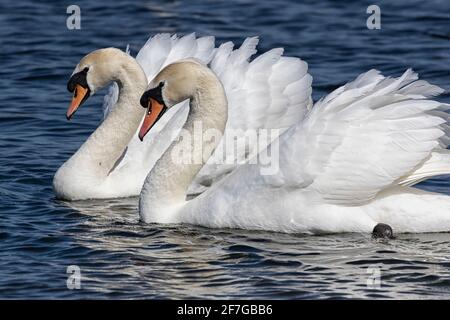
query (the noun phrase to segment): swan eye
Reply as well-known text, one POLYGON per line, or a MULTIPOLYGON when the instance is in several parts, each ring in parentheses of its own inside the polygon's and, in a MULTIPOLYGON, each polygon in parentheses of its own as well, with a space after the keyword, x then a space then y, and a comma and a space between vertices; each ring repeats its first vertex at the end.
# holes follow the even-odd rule
POLYGON ((166 84, 162 81, 161 81, 158 86, 160 88, 164 87, 164 84, 166 84))
POLYGON ((67 88, 69 92, 74 92, 75 90, 76 85, 80 85, 84 88, 89 89, 89 86, 87 82, 87 72, 89 71, 89 67, 85 67, 85 68, 78 72, 72 75, 72 76, 69 80, 68 85, 67 83, 67 88))

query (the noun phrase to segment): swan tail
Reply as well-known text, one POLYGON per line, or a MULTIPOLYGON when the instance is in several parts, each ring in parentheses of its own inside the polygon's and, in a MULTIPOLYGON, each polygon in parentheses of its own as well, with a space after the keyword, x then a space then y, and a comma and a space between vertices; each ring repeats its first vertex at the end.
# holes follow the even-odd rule
POLYGON ((437 149, 431 153, 431 155, 428 160, 423 163, 420 167, 407 176, 402 178, 398 183, 399 185, 404 186, 411 186, 430 178, 441 175, 450 175, 450 150, 446 149, 437 149))
POLYGON ((387 195, 381 194, 375 202, 371 210, 370 216, 375 222, 389 224, 393 229, 395 233, 415 233, 450 232, 450 196, 442 194, 430 192, 409 187, 398 187, 390 190, 387 195))

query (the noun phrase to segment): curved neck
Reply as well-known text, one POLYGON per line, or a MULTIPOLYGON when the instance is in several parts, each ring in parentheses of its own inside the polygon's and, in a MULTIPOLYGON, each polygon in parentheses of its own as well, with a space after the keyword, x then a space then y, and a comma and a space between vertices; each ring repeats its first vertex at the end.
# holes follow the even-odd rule
POLYGON ((131 57, 115 62, 119 67, 113 74, 111 81, 116 81, 119 86, 119 96, 116 104, 108 116, 73 156, 69 161, 76 161, 77 167, 88 171, 90 175, 101 177, 106 177, 113 169, 125 151, 128 144, 134 135, 144 115, 145 109, 140 106, 139 101, 140 97, 145 90, 147 84, 147 80, 144 72, 137 62, 131 57))
MULTIPOLYGON (((188 189, 193 180, 218 145, 225 128, 227 117, 227 103, 224 89, 217 78, 212 77, 203 82, 205 86, 199 87, 196 92, 190 99, 190 108, 188 117, 179 137, 175 140, 157 162, 147 177, 142 190, 140 200, 141 208, 145 207, 145 216, 142 217, 144 221, 163 221, 170 218, 185 202, 188 189)), ((143 210, 140 210, 142 216, 143 210)))

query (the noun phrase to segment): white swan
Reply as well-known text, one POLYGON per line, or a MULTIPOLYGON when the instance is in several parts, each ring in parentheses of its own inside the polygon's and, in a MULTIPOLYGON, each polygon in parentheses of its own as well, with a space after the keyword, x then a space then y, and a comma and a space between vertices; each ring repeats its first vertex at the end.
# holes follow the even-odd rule
MULTIPOLYGON (((308 233, 371 232, 378 223, 387 223, 397 232, 433 232, 450 231, 450 196, 427 192, 405 186, 410 185, 434 175, 450 173, 450 155, 446 148, 448 143, 447 114, 439 110, 449 106, 426 98, 442 93, 441 89, 417 78, 410 69, 398 78, 383 77, 378 71, 372 70, 361 75, 355 80, 337 89, 316 103, 303 119, 283 133, 271 146, 279 149, 279 170, 273 175, 263 175, 259 164, 244 164, 193 200, 186 200, 186 193, 191 182, 203 164, 182 164, 173 155, 183 141, 175 141, 157 162, 147 177, 140 196, 140 217, 144 222, 196 224, 209 227, 224 227, 308 233)), ((190 110, 184 129, 192 133, 196 121, 201 121, 204 129, 213 128, 223 131, 227 121, 227 102, 224 90, 217 76, 200 63, 190 59, 167 66, 156 76, 143 96, 144 106, 148 101, 149 113, 141 131, 142 136, 153 124, 158 112, 186 99, 190 100, 190 110)), ((204 150, 212 150, 219 144, 215 140, 203 142, 204 150)), ((195 135, 191 146, 199 142, 195 135)))
MULTIPOLYGON (((143 145, 138 138, 137 132, 145 111, 139 107, 139 100, 147 85, 147 79, 151 79, 165 66, 180 59, 192 57, 210 65, 224 83, 229 100, 229 108, 230 120, 227 126, 234 129, 285 128, 297 122, 302 117, 304 106, 311 106, 311 78, 306 72, 307 66, 301 59, 281 57, 283 49, 274 49, 259 57, 250 64, 248 59, 256 53, 257 38, 247 38, 239 49, 233 50, 233 43, 229 42, 222 44, 219 48, 215 48, 214 37, 197 38, 192 34, 180 38, 166 34, 159 34, 151 38, 142 48, 135 59, 121 51, 113 48, 97 50, 84 57, 75 68, 68 87, 75 94, 67 115, 68 119, 90 95, 113 81, 114 85, 104 100, 105 119, 95 131, 73 156, 59 168, 54 177, 53 186, 58 198, 70 200, 135 196, 140 193, 144 180, 150 169, 176 136, 186 119, 188 110, 187 102, 181 103, 168 111, 164 118, 154 127, 143 145), (275 94, 281 105, 270 104, 272 92, 287 89, 285 94, 275 94), (258 84, 253 81, 254 77, 260 78, 258 84), (242 103, 247 99, 246 108, 242 108, 242 103)), ((232 170, 236 165, 232 163, 227 165, 205 165, 191 187, 190 193, 200 193, 213 182, 232 170)))

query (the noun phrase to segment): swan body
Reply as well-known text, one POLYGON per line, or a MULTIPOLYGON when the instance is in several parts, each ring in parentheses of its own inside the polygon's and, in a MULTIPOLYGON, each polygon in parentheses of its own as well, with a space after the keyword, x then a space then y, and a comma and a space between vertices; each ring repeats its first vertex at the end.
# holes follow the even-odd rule
MULTIPOLYGON (((70 200, 107 197, 116 193, 120 180, 124 181, 119 170, 114 170, 123 154, 143 116, 143 111, 137 108, 129 108, 128 104, 139 105, 139 97, 146 86, 147 80, 144 72, 137 62, 127 54, 117 49, 109 48, 97 50, 83 58, 75 69, 74 74, 78 74, 79 70, 86 70, 86 83, 92 94, 98 89, 107 85, 112 81, 118 81, 121 94, 114 109, 73 156, 59 168, 54 177, 53 184, 57 197, 70 200)), ((123 183, 123 194, 128 195, 133 192, 133 187, 128 183, 123 183)))
MULTIPOLYGON (((153 127, 143 143, 138 138, 139 125, 144 117, 144 110, 139 105, 139 100, 149 81, 155 77, 160 70, 171 63, 181 59, 192 57, 204 64, 209 64, 219 77, 224 86, 228 101, 229 120, 226 129, 243 129, 274 128, 284 130, 301 119, 307 107, 311 106, 311 78, 306 72, 306 64, 301 59, 282 57, 283 50, 279 48, 268 52, 249 63, 249 58, 256 53, 257 38, 247 38, 240 48, 233 50, 233 43, 228 42, 215 49, 214 37, 197 38, 192 34, 180 38, 166 34, 158 34, 150 39, 141 49, 135 59, 120 50, 112 48, 97 50, 83 58, 73 71, 74 75, 88 67, 86 82, 92 94, 113 82, 104 102, 104 120, 89 138, 71 158, 58 169, 53 180, 53 187, 58 198, 70 200, 125 197, 139 195, 145 178, 149 171, 178 134, 186 119, 188 112, 188 101, 182 101, 168 110, 164 117, 153 127), (280 88, 286 89, 287 93, 276 93, 280 88), (278 99, 278 106, 273 100, 272 96, 278 99), (258 84, 254 82, 256 76, 259 80, 258 84), (245 108, 241 105, 246 100, 245 108)), ((190 186, 188 194, 199 194, 208 188, 211 184, 232 171, 236 166, 236 160, 228 164, 205 164, 190 186)))
MULTIPOLYGON (((146 222, 169 223, 186 223, 219 228, 237 228, 307 233, 371 232, 378 223, 387 223, 397 232, 437 232, 450 231, 450 196, 418 190, 409 186, 432 176, 450 173, 450 154, 448 150, 447 105, 429 99, 443 90, 417 78, 410 69, 398 78, 383 77, 377 70, 371 70, 319 100, 312 108, 305 107, 303 117, 274 140, 269 146, 279 151, 279 168, 274 174, 262 174, 261 164, 244 163, 194 199, 186 200, 187 189, 204 164, 179 164, 171 155, 181 142, 175 140, 153 167, 146 179, 141 193, 139 210, 141 219, 146 222)), ((195 121, 201 121, 204 128, 215 128, 223 131, 227 120, 226 95, 216 75, 202 64, 187 60, 169 66, 162 70, 150 84, 149 89, 160 83, 166 83, 161 92, 168 109, 180 99, 190 99, 189 114, 183 129, 192 132, 195 121), (183 74, 183 81, 179 81, 178 74, 183 74)), ((206 150, 215 149, 219 142, 203 142, 206 150)), ((198 143, 194 137, 192 144, 198 143)))

